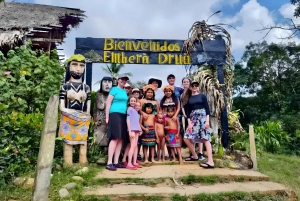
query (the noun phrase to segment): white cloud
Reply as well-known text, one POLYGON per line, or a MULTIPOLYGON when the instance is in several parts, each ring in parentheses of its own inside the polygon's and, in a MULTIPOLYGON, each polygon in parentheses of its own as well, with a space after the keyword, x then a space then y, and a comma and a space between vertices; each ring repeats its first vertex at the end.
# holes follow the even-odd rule
MULTIPOLYGON (((91 0, 87 1, 71 0, 66 0, 62 1, 56 0, 35 0, 36 3, 68 7, 75 7, 86 11, 87 18, 80 24, 79 28, 74 29, 68 34, 62 47, 67 58, 73 53, 75 48, 75 37, 92 37, 103 38, 107 37, 116 38, 133 38, 156 39, 186 39, 188 30, 195 21, 206 20, 214 11, 215 5, 221 6, 226 4, 232 6, 239 2, 239 0, 188 0, 153 0, 149 1, 133 0, 109 0, 91 0)), ((254 30, 260 29, 265 26, 274 24, 274 16, 267 8, 262 6, 255 0, 250 0, 244 4, 239 12, 228 15, 221 13, 211 18, 208 23, 219 23, 238 24, 237 31, 231 28, 227 28, 232 38, 232 51, 240 56, 250 41, 257 42, 263 38, 266 32, 259 32, 254 30)), ((146 80, 151 77, 156 77, 162 79, 165 85, 167 75, 171 73, 175 74, 177 78, 176 84, 181 85, 181 79, 185 74, 184 67, 180 66, 156 65, 139 65, 126 65, 122 72, 132 72, 134 76, 131 81, 146 80)), ((104 64, 93 64, 93 83, 99 80, 105 75, 101 68, 104 64)), ((281 36, 288 33, 281 30, 276 30, 269 34, 266 38, 267 42, 281 42, 276 37, 281 36)), ((285 17, 294 12, 290 4, 281 6, 280 13, 285 17)))

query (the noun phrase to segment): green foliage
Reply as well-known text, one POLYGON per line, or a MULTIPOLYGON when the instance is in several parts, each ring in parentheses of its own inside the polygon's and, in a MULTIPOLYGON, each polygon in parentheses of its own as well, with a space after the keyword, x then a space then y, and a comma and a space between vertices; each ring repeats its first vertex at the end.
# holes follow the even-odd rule
MULTIPOLYGON (((102 70, 108 74, 112 77, 115 82, 117 78, 120 72, 120 71, 124 66, 124 64, 119 64, 113 63, 109 65, 106 64, 106 67, 102 67, 102 70)), ((128 76, 132 76, 132 73, 128 72, 123 74, 126 74, 128 76)), ((101 80, 100 80, 95 84, 100 83, 101 80)))
MULTIPOLYGON (((237 135, 229 135, 232 136, 231 141, 232 141, 230 145, 232 149, 233 148, 235 150, 247 151, 248 153, 250 152, 249 135, 248 133, 244 131, 244 132, 241 133, 237 135)), ((259 146, 257 144, 256 147, 257 151, 259 150, 259 146)))
POLYGON ((297 130, 300 130, 300 79, 300 46, 294 43, 280 44, 267 44, 265 41, 260 43, 250 43, 247 47, 242 59, 243 63, 239 63, 235 65, 235 74, 234 89, 235 97, 233 103, 233 110, 238 109, 244 114, 240 119, 241 124, 245 127, 250 124, 259 124, 264 121, 269 121, 274 122, 278 121, 282 122, 282 129, 288 134, 290 141, 278 141, 281 143, 280 150, 282 152, 291 154, 299 150, 300 143, 297 134, 297 130))
POLYGON ((277 121, 276 122, 264 121, 261 126, 255 126, 254 129, 256 139, 256 143, 267 152, 273 153, 277 153, 280 151, 281 145, 284 142, 289 141, 289 138, 286 132, 282 130, 281 122, 277 121))
POLYGON ((6 58, 0 51, 0 134, 0 183, 7 182, 20 174, 34 169, 38 154, 43 118, 43 113, 49 99, 52 94, 58 94, 61 82, 63 78, 64 68, 60 65, 56 51, 52 51, 50 55, 41 51, 32 51, 30 41, 27 46, 18 47, 8 52, 6 58))
POLYGON ((43 112, 49 99, 52 94, 58 94, 60 85, 63 78, 64 68, 60 66, 58 59, 57 52, 53 50, 50 60, 49 55, 41 51, 35 51, 31 50, 30 46, 22 46, 8 52, 7 59, 0 51, 0 89, 1 87, 0 96, 0 114, 9 114, 14 110, 21 112, 21 111, 26 113, 33 112, 38 108, 43 112))
POLYGON ((9 181, 12 177, 16 176, 20 173, 24 173, 33 170, 35 166, 38 154, 40 138, 40 135, 42 127, 43 114, 37 110, 35 113, 28 114, 20 113, 15 112, 9 115, 0 116, 0 131, 1 135, 0 148, 0 186, 6 182, 4 181, 9 181))

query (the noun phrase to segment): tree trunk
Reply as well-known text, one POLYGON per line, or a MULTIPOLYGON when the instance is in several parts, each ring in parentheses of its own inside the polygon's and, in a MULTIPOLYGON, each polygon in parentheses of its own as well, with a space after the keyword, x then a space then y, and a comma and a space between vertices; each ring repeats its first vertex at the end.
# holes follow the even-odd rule
POLYGON ((47 104, 43 121, 43 130, 42 130, 40 146, 37 164, 36 169, 34 186, 31 201, 48 201, 51 174, 53 158, 54 154, 55 142, 57 126, 58 116, 58 111, 59 99, 58 95, 52 95, 49 100, 47 104))
POLYGON ((212 116, 210 116, 210 123, 211 127, 213 130, 213 136, 217 137, 218 139, 218 130, 219 124, 218 117, 212 116))

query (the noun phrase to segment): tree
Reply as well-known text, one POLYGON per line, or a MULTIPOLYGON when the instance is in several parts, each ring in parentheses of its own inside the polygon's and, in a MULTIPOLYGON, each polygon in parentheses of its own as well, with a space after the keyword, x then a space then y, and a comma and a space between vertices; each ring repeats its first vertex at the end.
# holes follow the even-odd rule
POLYGON ((300 121, 299 117, 300 105, 300 46, 294 43, 282 44, 267 44, 265 41, 260 43, 251 43, 247 46, 241 62, 235 65, 235 71, 234 90, 235 96, 233 105, 235 109, 241 109, 244 115, 241 121, 244 126, 250 123, 254 123, 256 124, 263 121, 282 121, 284 130, 288 132, 291 142, 285 144, 289 151, 295 150, 298 145, 300 146, 299 140, 300 121))
MULTIPOLYGON (((262 28, 262 29, 256 31, 264 31, 268 30, 264 38, 272 31, 270 30, 276 29, 280 29, 288 31, 292 32, 291 33, 289 36, 281 38, 282 39, 290 39, 296 36, 299 36, 300 32, 300 25, 295 23, 292 19, 287 19, 285 25, 280 25, 278 26, 274 25, 262 28)), ((300 0, 290 0, 291 4, 296 5, 296 7, 294 13, 294 17, 300 17, 300 0)))
MULTIPOLYGON (((111 64, 109 65, 111 66, 107 65, 105 66, 107 67, 102 67, 103 71, 104 71, 109 74, 110 74, 110 75, 113 79, 117 79, 118 76, 120 71, 124 66, 124 64, 119 64, 113 63, 111 64)), ((132 76, 132 73, 128 72, 123 74, 126 74, 128 76, 132 76)))
POLYGON ((143 80, 142 81, 132 82, 130 80, 128 81, 132 88, 137 88, 141 89, 142 88, 146 85, 147 85, 147 82, 143 80))

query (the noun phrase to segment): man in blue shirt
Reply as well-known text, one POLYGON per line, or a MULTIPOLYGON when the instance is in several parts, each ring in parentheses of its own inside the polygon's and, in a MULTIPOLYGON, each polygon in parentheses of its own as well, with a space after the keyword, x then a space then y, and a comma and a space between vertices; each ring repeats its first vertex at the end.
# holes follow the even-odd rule
POLYGON ((174 86, 174 92, 177 98, 180 99, 180 97, 183 92, 184 91, 182 87, 176 87, 175 84, 175 76, 172 74, 170 74, 169 76, 168 74, 167 81, 169 84, 169 85, 174 86))

